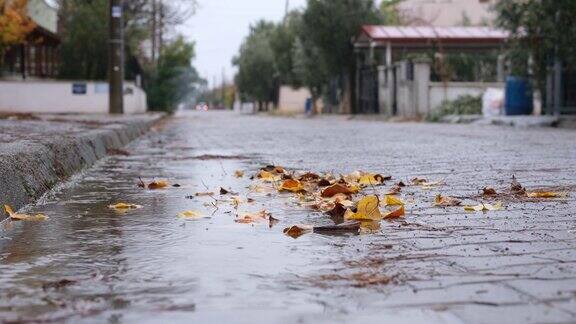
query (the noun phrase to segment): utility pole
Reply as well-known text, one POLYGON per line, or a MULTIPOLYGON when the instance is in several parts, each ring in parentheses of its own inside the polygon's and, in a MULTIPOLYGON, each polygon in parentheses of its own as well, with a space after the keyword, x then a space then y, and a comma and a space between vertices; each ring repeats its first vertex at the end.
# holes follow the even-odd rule
POLYGON ((123 114, 123 91, 124 69, 124 43, 123 20, 123 0, 109 0, 109 67, 108 71, 109 85, 109 114, 123 114))

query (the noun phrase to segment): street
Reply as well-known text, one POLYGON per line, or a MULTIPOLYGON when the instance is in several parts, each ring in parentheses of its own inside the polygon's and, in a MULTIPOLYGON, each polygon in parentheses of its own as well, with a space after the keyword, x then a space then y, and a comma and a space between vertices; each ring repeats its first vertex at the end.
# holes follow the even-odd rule
POLYGON ((183 112, 159 122, 153 130, 114 155, 101 161, 53 190, 24 212, 45 214, 50 219, 42 222, 2 222, 0 238, 0 318, 8 322, 68 321, 156 323, 160 322, 273 323, 386 323, 501 323, 574 323, 576 319, 576 136, 574 131, 548 128, 518 129, 505 127, 422 123, 389 123, 330 116, 288 118, 214 111, 206 112, 183 112), (330 217, 301 205, 295 195, 254 189, 259 180, 250 178, 266 165, 277 165, 292 171, 343 174, 358 170, 393 176, 383 187, 368 188, 381 196, 399 180, 407 184, 400 196, 406 203, 406 217, 384 222, 376 233, 332 235, 309 233, 295 239, 283 233, 283 229, 297 224, 332 225, 330 217), (528 190, 545 190, 568 193, 556 199, 533 199, 502 196, 503 210, 467 213, 462 206, 433 207, 436 194, 460 198, 465 205, 496 201, 482 198, 482 188, 492 187, 499 192, 509 191, 512 175, 528 190), (238 213, 265 210, 280 221, 276 224, 235 222, 238 213), (140 178, 145 183, 165 178, 172 186, 151 191, 139 187, 140 178), (122 214, 108 207, 120 202, 142 206, 122 214), (217 193, 221 187, 251 201, 233 205, 229 195, 217 193), (190 209, 205 215, 197 219, 181 219, 177 214, 190 209), (428 188, 410 184, 415 177, 439 184, 428 188))

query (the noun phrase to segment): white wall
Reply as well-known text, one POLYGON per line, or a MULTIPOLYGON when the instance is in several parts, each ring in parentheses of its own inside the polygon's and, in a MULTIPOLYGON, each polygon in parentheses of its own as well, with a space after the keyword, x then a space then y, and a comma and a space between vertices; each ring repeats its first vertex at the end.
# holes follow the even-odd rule
POLYGON ((440 26, 461 26, 463 21, 464 16, 469 18, 471 25, 481 25, 486 22, 492 22, 495 17, 495 13, 490 10, 495 1, 493 0, 403 0, 398 5, 398 10, 403 22, 409 25, 440 26))
POLYGON ((53 33, 57 33, 57 9, 47 4, 45 0, 29 0, 27 10, 29 15, 34 21, 34 22, 53 33))
MULTIPOLYGON (((13 112, 56 113, 74 113, 103 114, 108 112, 108 95, 106 83, 101 82, 65 81, 30 81, 0 81, 0 111, 13 112), (72 87, 74 83, 86 84, 86 94, 72 94, 72 87)), ((143 113, 147 111, 146 93, 132 82, 126 82, 124 88, 133 92, 124 94, 124 109, 127 114, 143 113)))
POLYGON ((500 82, 451 82, 447 83, 439 82, 430 82, 429 87, 429 101, 430 109, 434 110, 440 107, 443 101, 451 101, 456 99, 461 96, 467 95, 478 96, 483 95, 487 88, 500 88, 504 90, 505 84, 500 82))
POLYGON ((304 87, 297 89, 295 89, 289 86, 281 86, 280 89, 279 94, 278 111, 286 112, 305 113, 305 107, 306 99, 311 98, 311 95, 308 89, 304 87))

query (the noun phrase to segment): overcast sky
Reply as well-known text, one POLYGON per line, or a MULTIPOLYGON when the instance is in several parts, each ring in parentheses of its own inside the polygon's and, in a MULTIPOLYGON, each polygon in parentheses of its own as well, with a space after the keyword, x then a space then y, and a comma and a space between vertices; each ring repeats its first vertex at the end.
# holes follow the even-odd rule
MULTIPOLYGON (((181 30, 188 39, 196 41, 196 50, 197 56, 194 64, 202 76, 208 80, 212 86, 213 77, 217 77, 217 83, 221 83, 223 67, 227 78, 230 81, 235 73, 231 63, 232 57, 236 55, 243 38, 249 33, 249 25, 262 18, 279 22, 284 16, 286 0, 199 0, 199 7, 197 12, 181 30)), ((291 9, 304 7, 307 0, 288 0, 291 9)))

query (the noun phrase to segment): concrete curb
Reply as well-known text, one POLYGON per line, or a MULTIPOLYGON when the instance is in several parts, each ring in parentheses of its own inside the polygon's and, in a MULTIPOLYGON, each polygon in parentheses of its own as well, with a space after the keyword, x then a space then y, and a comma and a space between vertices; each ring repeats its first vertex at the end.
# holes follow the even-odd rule
MULTIPOLYGON (((17 143, 5 145, 0 152, 0 208, 0 220, 5 219, 3 204, 11 205, 15 211, 35 201, 58 183, 67 179, 79 171, 94 164, 98 160, 108 155, 108 150, 120 148, 147 132, 153 124, 163 118, 163 115, 158 114, 119 122, 103 123, 101 127, 90 127, 80 132, 73 134, 53 134, 56 136, 44 137, 40 140, 30 141, 22 140, 17 143)), ((71 118, 70 123, 78 122, 71 118)))

